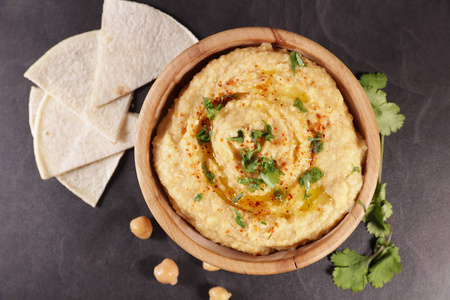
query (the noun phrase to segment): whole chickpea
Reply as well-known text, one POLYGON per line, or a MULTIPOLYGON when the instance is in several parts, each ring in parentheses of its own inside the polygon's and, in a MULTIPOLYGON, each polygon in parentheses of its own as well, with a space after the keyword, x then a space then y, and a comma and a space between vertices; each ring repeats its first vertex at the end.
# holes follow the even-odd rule
POLYGON ((169 284, 174 285, 178 282, 177 278, 179 274, 179 270, 176 264, 172 259, 166 258, 158 265, 154 268, 154 275, 158 282, 165 284, 169 284))
POLYGON ((130 228, 132 233, 137 237, 141 239, 147 239, 151 236, 153 229, 151 222, 148 218, 144 216, 141 216, 134 219, 130 222, 130 228))
POLYGON ((232 294, 230 293, 224 288, 220 286, 216 286, 218 287, 214 287, 209 290, 209 294, 210 300, 228 300, 231 296, 232 294))
POLYGON ((203 262, 203 269, 204 269, 208 271, 217 271, 221 269, 217 267, 216 267, 205 262, 203 262))

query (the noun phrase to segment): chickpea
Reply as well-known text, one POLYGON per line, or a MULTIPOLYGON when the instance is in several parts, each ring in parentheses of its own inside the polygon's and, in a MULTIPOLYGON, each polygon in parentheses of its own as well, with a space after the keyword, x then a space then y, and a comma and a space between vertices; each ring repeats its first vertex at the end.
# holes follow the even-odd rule
POLYGON ((154 275, 158 282, 165 284, 169 284, 174 285, 178 282, 177 278, 179 274, 179 270, 176 264, 172 259, 166 258, 158 265, 154 268, 154 275))
POLYGON ((132 233, 137 237, 141 239, 147 239, 151 236, 153 229, 151 222, 148 218, 144 216, 141 216, 134 219, 130 222, 130 228, 132 233))
POLYGON ((221 269, 217 267, 216 267, 205 262, 203 262, 203 269, 204 269, 208 271, 217 271, 221 269))
POLYGON ((220 286, 216 286, 218 287, 214 287, 209 290, 209 294, 210 300, 227 300, 233 295, 230 293, 224 288, 220 286))

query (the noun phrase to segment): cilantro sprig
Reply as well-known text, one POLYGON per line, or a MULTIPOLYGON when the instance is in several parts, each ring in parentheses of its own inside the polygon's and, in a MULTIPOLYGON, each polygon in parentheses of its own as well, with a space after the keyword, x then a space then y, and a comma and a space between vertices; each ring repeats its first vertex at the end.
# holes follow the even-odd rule
MULTIPOLYGON (((349 249, 334 253, 331 257, 331 261, 335 267, 333 273, 333 280, 336 285, 344 289, 350 289, 354 292, 361 291, 369 281, 374 288, 379 288, 391 280, 394 274, 399 274, 402 269, 401 260, 398 250, 390 241, 393 233, 392 227, 387 220, 393 215, 392 205, 386 199, 386 183, 381 183, 382 163, 381 163, 377 186, 372 200, 370 204, 367 208, 358 200, 365 210, 365 214, 362 220, 366 225, 368 232, 374 235, 377 239, 374 249, 372 254, 368 256, 360 255, 354 251, 349 249)), ((371 103, 377 122, 380 135, 381 145, 381 162, 383 158, 384 138, 402 127, 404 120, 404 116, 399 114, 400 108, 394 103, 388 103, 386 100, 386 93, 382 90, 386 85, 387 80, 386 75, 380 73, 375 74, 368 74, 362 75, 359 81, 366 93, 371 103)), ((353 167, 352 171, 347 177, 355 172, 360 172, 359 167, 353 167)))
POLYGON ((394 274, 398 274, 402 271, 401 259, 398 253, 398 247, 396 247, 390 242, 391 234, 388 239, 380 238, 377 240, 373 254, 368 256, 361 255, 350 249, 345 249, 341 252, 336 252, 331 256, 331 260, 335 267, 333 271, 333 280, 336 285, 344 289, 350 289, 354 292, 362 291, 369 281, 375 288, 379 288, 391 280, 394 274))

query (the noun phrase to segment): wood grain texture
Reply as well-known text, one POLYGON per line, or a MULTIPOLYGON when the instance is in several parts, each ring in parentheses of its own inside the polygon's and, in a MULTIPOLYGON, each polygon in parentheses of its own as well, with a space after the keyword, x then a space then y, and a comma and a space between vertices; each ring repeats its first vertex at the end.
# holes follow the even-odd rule
POLYGON ((182 53, 166 67, 154 83, 147 96, 141 111, 137 129, 135 147, 135 160, 138 179, 145 200, 153 215, 163 229, 178 245, 197 258, 210 264, 229 271, 246 274, 274 274, 287 272, 307 266, 328 255, 347 239, 361 221, 364 213, 362 205, 355 205, 352 209, 335 228, 319 240, 315 241, 291 251, 278 251, 266 256, 255 256, 237 251, 217 244, 202 236, 173 210, 153 168, 151 149, 151 141, 154 136, 156 127, 164 112, 171 105, 181 89, 210 60, 238 47, 255 46, 267 41, 275 46, 296 51, 309 58, 325 68, 335 80, 354 118, 355 126, 367 142, 368 150, 363 170, 364 182, 358 198, 366 207, 370 204, 377 182, 380 164, 380 146, 377 124, 370 104, 364 91, 354 76, 344 64, 330 52, 313 41, 294 33, 278 29, 259 27, 249 27, 230 30, 215 34, 195 44, 182 53))

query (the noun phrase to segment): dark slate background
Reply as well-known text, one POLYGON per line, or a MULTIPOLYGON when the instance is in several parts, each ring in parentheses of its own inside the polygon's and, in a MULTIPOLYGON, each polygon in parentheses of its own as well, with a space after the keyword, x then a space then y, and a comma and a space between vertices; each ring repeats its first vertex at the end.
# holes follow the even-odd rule
MULTIPOLYGON (((407 119, 402 130, 386 138, 383 179, 387 183, 387 197, 394 207, 392 241, 399 247, 404 271, 381 289, 375 289, 368 285, 363 292, 354 293, 336 288, 331 279, 331 263, 327 257, 303 269, 280 275, 260 276, 241 275, 223 271, 207 272, 202 269, 201 263, 174 243, 155 222, 152 238, 146 241, 138 240, 129 231, 129 220, 140 215, 151 216, 140 191, 135 172, 133 150, 126 153, 96 209, 89 207, 55 180, 41 181, 34 162, 32 140, 28 125, 28 96, 31 83, 22 77, 26 69, 52 46, 67 37, 100 27, 102 1, 50 0, 0 0, 0 281, 0 299, 206 299, 210 287, 221 285, 233 293, 233 299, 450 299, 450 227, 450 54, 450 6, 448 1, 427 0, 399 1, 325 1, 231 1, 141 0, 173 16, 201 39, 223 30, 246 26, 266 26, 286 29, 303 35, 326 47, 338 57, 356 74, 367 72, 384 72, 390 78, 387 88, 388 100, 398 103, 407 119), (162 285, 153 278, 153 267, 167 256, 178 262, 180 272, 179 283, 175 286, 162 285)), ((362 254, 369 254, 371 237, 361 224, 340 249, 350 247, 362 254)), ((137 91, 133 108, 139 111, 150 84, 137 91)))

